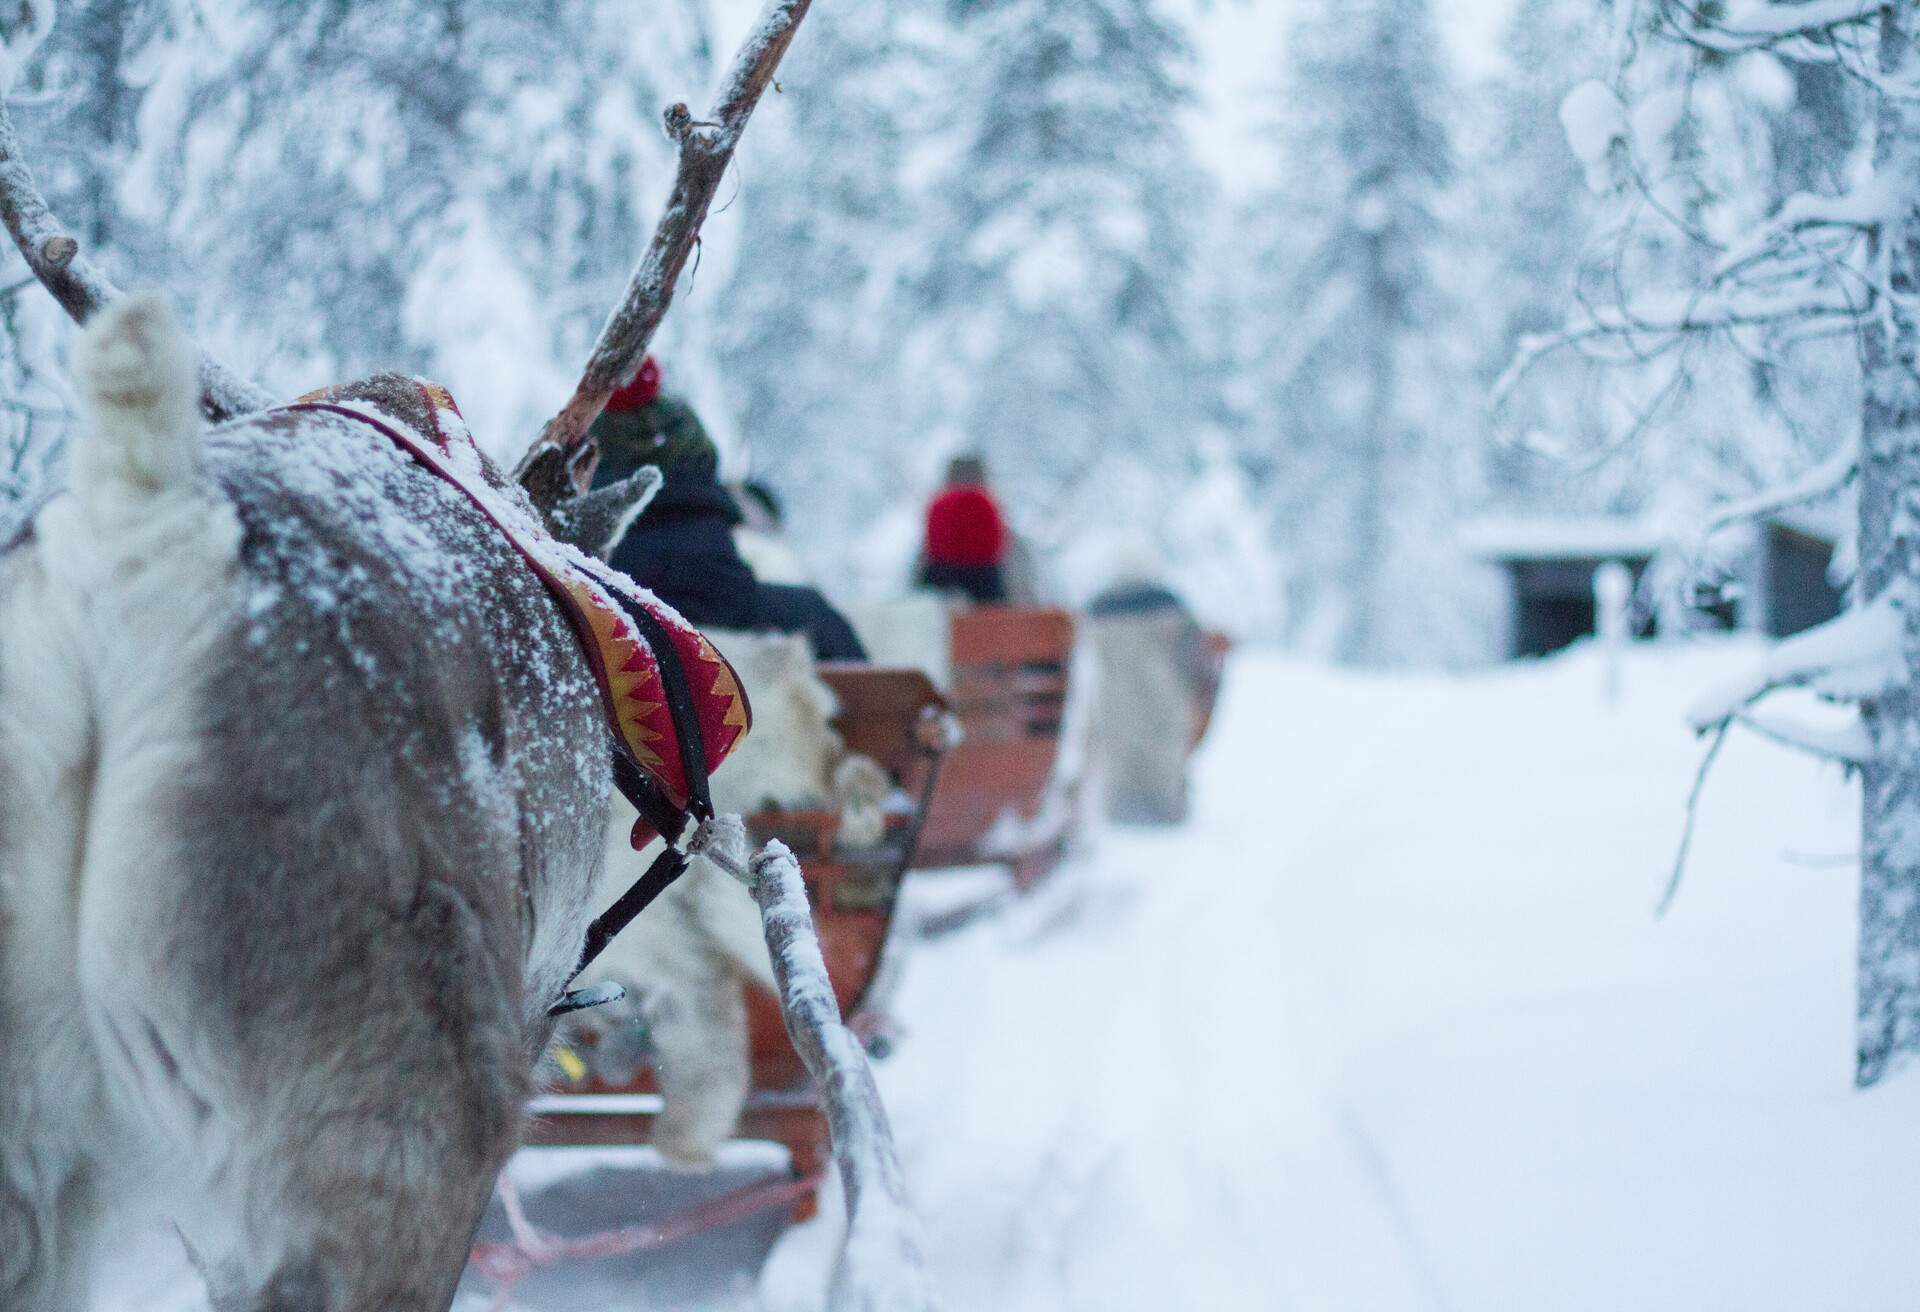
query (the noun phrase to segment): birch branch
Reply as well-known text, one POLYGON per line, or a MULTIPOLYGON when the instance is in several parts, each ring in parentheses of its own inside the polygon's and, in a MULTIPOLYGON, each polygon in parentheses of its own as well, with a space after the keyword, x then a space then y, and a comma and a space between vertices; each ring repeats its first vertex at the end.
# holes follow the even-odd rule
POLYGON ((650 242, 630 278, 623 300, 603 327, 571 398, 545 427, 514 472, 539 509, 546 512, 589 481, 596 456, 589 431, 612 392, 629 380, 638 368, 666 311, 747 123, 813 0, 768 0, 758 22, 736 56, 708 119, 695 121, 684 102, 665 110, 665 129, 680 151, 673 190, 650 242))
MULTIPOLYGON (((68 233, 53 214, 26 162, 17 131, 4 100, 0 97, 0 217, 32 274, 77 323, 83 324, 122 292, 82 253, 79 242, 68 233)), ((263 390, 202 352, 200 357, 201 409, 210 421, 219 422, 271 406, 274 399, 263 390)))

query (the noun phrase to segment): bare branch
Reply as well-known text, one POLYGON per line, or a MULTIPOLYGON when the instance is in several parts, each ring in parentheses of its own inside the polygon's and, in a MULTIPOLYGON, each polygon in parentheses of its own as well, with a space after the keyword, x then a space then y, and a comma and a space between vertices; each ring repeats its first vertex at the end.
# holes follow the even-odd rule
POLYGON ((1688 798, 1682 835, 1669 880, 1655 908, 1655 917, 1663 917, 1669 909, 1678 891, 1685 869, 1696 825, 1699 802, 1709 773, 1725 741, 1730 725, 1730 721, 1720 724, 1699 766, 1688 798))
MULTIPOLYGON (((52 213, 25 160, 17 131, 4 100, 0 97, 0 216, 32 273, 76 322, 84 324, 103 306, 122 293, 86 256, 52 213)), ((203 353, 200 360, 203 411, 211 421, 218 422, 273 405, 272 396, 203 353)))
POLYGON ((1806 294, 1773 296, 1750 290, 1742 294, 1710 291, 1675 299, 1666 298, 1592 310, 1585 319, 1552 333, 1529 335, 1520 339, 1514 357, 1493 386, 1490 402, 1498 407, 1540 360, 1560 350, 1598 339, 1666 339, 1746 328, 1775 328, 1817 323, 1851 324, 1858 319, 1864 307, 1848 298, 1825 300, 1806 294))
POLYGON ((601 412, 609 395, 633 376, 667 310, 745 126, 813 0, 770 0, 735 58, 708 120, 694 120, 685 104, 674 104, 665 111, 666 130, 680 150, 674 187, 648 247, 632 273, 623 300, 605 323, 573 394, 522 459, 514 474, 543 511, 589 482, 596 458, 588 429, 601 412))

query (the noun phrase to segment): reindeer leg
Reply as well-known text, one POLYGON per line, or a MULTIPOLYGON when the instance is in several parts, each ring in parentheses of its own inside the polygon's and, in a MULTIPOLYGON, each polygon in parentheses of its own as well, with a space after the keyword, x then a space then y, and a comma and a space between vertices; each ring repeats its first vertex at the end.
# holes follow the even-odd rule
POLYGON ((673 964, 665 977, 655 977, 659 989, 649 992, 647 1014, 650 1033, 658 1055, 657 1075, 665 1104, 654 1133, 654 1145, 670 1163, 688 1167, 709 1167, 721 1145, 733 1134, 750 1087, 749 1039, 742 977, 711 943, 700 943, 673 964))

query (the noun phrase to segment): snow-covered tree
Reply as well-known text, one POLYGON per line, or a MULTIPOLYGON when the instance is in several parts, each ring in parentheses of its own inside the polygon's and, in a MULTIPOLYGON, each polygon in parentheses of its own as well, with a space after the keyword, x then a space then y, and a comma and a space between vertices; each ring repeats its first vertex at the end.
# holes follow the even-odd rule
POLYGON ((46 300, 21 294, 39 289, 15 285, 15 289, 0 297, 0 543, 8 540, 19 523, 59 478, 58 469, 68 425, 67 399, 60 386, 56 348, 62 327, 46 300))
POLYGON ((1281 121, 1284 161, 1278 185, 1257 201, 1248 221, 1259 245, 1253 266, 1265 327, 1250 361, 1256 395, 1248 457, 1291 561, 1297 639, 1353 662, 1416 659, 1431 654, 1439 596, 1430 565, 1444 507, 1457 496, 1473 359, 1456 333, 1457 310, 1437 266, 1445 254, 1443 203, 1455 174, 1445 115, 1448 92, 1436 35, 1425 0, 1368 0, 1322 6, 1291 33, 1288 111, 1281 121))
MULTIPOLYGON (((1859 539, 1851 609, 1835 623, 1785 643, 1753 680, 1702 704, 1695 722, 1715 735, 1761 714, 1754 705, 1780 685, 1808 685, 1860 709, 1851 732, 1818 734, 1768 715, 1766 733, 1860 769, 1864 785, 1857 1079, 1865 1086, 1920 1046, 1920 851, 1909 837, 1920 828, 1920 531, 1920 317, 1914 309, 1920 278, 1920 7, 1912 3, 1751 3, 1707 7, 1653 0, 1622 14, 1623 61, 1610 86, 1584 85, 1567 104, 1568 135, 1590 171, 1612 174, 1619 192, 1682 231, 1693 258, 1682 265, 1648 255, 1653 246, 1628 228, 1610 275, 1625 293, 1608 303, 1592 298, 1574 324, 1524 346, 1520 364, 1565 343, 1597 344, 1647 360, 1707 346, 1738 352, 1762 381, 1809 358, 1831 364, 1857 349, 1859 373, 1840 369, 1823 383, 1851 388, 1853 410, 1812 443, 1833 453, 1795 480, 1721 513, 1723 523, 1826 497, 1857 483, 1859 539), (1804 111, 1781 132, 1782 112, 1805 96, 1804 111)), ((1760 401, 1776 405, 1785 393, 1762 387, 1760 401)))
MULTIPOLYGON (((1472 165, 1468 220, 1479 239, 1464 252, 1484 293, 1470 299, 1484 370, 1497 375, 1521 339, 1563 322, 1594 217, 1595 201, 1558 125, 1558 108, 1569 91, 1604 65, 1605 18, 1589 0, 1521 0, 1505 38, 1506 65, 1492 90, 1492 119, 1487 143, 1472 165)), ((1617 471, 1596 458, 1610 442, 1605 370, 1577 357, 1563 356, 1545 363, 1533 385, 1511 398, 1492 430, 1487 452, 1490 501, 1500 508, 1536 513, 1560 510, 1576 513, 1638 509, 1620 502, 1622 486, 1598 482, 1617 471)))
POLYGON ((909 143, 929 130, 935 106, 917 93, 935 74, 934 54, 914 30, 927 24, 900 6, 822 7, 810 16, 808 34, 783 64, 781 95, 768 98, 744 152, 741 184, 746 187, 738 263, 720 298, 717 341, 740 423, 741 469, 768 481, 782 496, 793 534, 836 587, 870 580, 879 589, 898 589, 902 577, 899 559, 869 570, 869 534, 854 531, 923 477, 898 350, 913 310, 907 276, 921 217, 903 172, 909 143), (830 480, 814 476, 824 464, 837 472, 830 480))
POLYGON ((1192 475, 1197 409, 1184 315, 1191 280, 1193 215, 1207 203, 1204 177, 1192 162, 1177 116, 1186 104, 1189 54, 1181 30, 1150 0, 946 0, 953 30, 943 85, 947 127, 925 146, 927 216, 915 278, 920 322, 907 341, 904 365, 916 391, 913 437, 930 442, 935 456, 967 445, 985 453, 1004 486, 1016 517, 1045 550, 1082 528, 1124 519, 1153 535, 1169 485, 1192 475))
MULTIPOLYGON (((62 8, 17 110, 27 137, 69 147, 44 154, 43 178, 52 201, 96 254, 177 296, 202 340, 286 394, 374 367, 410 367, 446 377, 492 438, 510 447, 556 403, 631 264, 672 173, 659 113, 670 100, 701 96, 714 79, 714 24, 742 8, 725 0, 663 0, 639 16, 624 3, 507 3, 503 0, 290 6, 253 0, 79 0, 62 8)), ((698 308, 670 322, 669 340, 698 339, 698 308)))
MULTIPOLYGON (((111 256, 149 252, 154 245, 152 230, 126 207, 118 182, 134 152, 141 90, 130 72, 142 51, 165 30, 164 8, 150 0, 80 0, 59 10, 43 0, 11 7, 0 19, 0 88, 15 99, 16 111, 37 138, 60 142, 64 149, 46 155, 41 172, 73 231, 90 250, 111 256)), ((64 316, 39 293, 23 263, 10 249, 5 255, 5 289, 0 291, 0 539, 60 476, 59 467, 70 414, 60 361, 67 330, 64 316)))

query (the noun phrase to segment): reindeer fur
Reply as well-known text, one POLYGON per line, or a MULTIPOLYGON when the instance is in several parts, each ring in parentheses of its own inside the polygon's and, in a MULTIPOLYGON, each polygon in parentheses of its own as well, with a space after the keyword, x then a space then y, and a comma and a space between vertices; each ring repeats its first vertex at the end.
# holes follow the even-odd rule
MULTIPOLYGON (((563 617, 511 547, 463 498, 369 427, 313 413, 263 413, 202 432, 189 347, 159 302, 135 297, 106 309, 82 337, 74 369, 87 420, 74 452, 73 485, 0 560, 0 1306, 11 1312, 77 1312, 86 1305, 89 1257, 123 1220, 169 1217, 191 1246, 221 1312, 356 1312, 446 1308, 495 1174, 518 1139, 533 1064, 551 1035, 545 1012, 575 960, 602 857, 609 789, 606 736, 591 675, 563 617)), ((406 397, 404 379, 370 382, 367 396, 406 397)))

